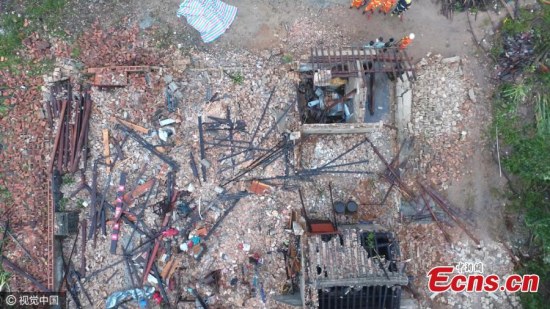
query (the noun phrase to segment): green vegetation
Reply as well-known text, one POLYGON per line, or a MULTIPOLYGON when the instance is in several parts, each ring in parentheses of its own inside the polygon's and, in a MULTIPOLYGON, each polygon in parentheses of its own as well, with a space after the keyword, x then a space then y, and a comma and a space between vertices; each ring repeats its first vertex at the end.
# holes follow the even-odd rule
MULTIPOLYGON (((3 292, 10 291, 9 282, 11 275, 10 273, 3 269, 3 266, 1 262, 0 264, 0 292, 3 292)), ((4 240, 0 240, 0 255, 3 255, 4 248, 5 242, 4 244, 4 240)), ((0 227, 0 235, 4 234, 4 227, 0 227)))
POLYGON ((504 51, 502 44, 502 39, 500 36, 496 36, 493 40, 493 44, 490 50, 489 51, 490 57, 494 60, 498 59, 499 55, 501 55, 504 51))
POLYGON ((43 0, 41 1, 27 0, 17 3, 11 1, 6 4, 4 13, 0 15, 0 52, 0 68, 12 68, 24 62, 19 52, 23 46, 23 40, 31 34, 35 32, 42 32, 47 31, 49 35, 55 35, 60 36, 65 34, 56 27, 61 18, 61 12, 65 5, 66 0, 43 0))
POLYGON ((371 248, 375 248, 375 242, 374 238, 375 236, 374 232, 370 232, 367 237, 366 242, 368 247, 371 248))
POLYGON ((7 204, 11 199, 11 194, 8 189, 1 186, 0 187, 0 203, 3 203, 7 204))
POLYGON ((525 32, 530 30, 534 22, 538 22, 539 18, 548 18, 548 16, 542 16, 538 14, 533 14, 527 9, 520 9, 518 12, 518 18, 515 20, 507 16, 503 21, 502 25, 502 29, 501 29, 503 33, 513 35, 525 32))
POLYGON ((79 46, 74 46, 71 51, 71 57, 74 58, 78 58, 80 55, 81 54, 81 50, 79 46))
POLYGON ((5 99, 2 97, 0 97, 0 118, 1 118, 7 115, 9 111, 9 106, 4 103, 5 99))
POLYGON ((494 3, 490 0, 436 0, 440 5, 440 13, 444 15, 450 19, 455 12, 463 12, 467 10, 473 14, 477 14, 479 10, 485 10, 491 7, 494 3))
MULTIPOLYGON (((0 263, 0 292, 3 292, 10 291, 9 282, 9 281, 11 277, 11 273, 10 273, 3 269, 3 267, 0 263)), ((2 242, 2 245, 0 249, 0 254, 3 254, 3 248, 4 244, 2 242)), ((2 230, 1 228, 0 231, 2 230)))
POLYGON ((238 85, 242 85, 244 81, 244 77, 241 72, 239 72, 232 74, 225 71, 224 72, 234 83, 238 85))
POLYGON ((10 273, 6 271, 0 266, 0 291, 4 291, 4 290, 8 291, 10 290, 9 285, 9 279, 11 278, 11 274, 10 273))
MULTIPOLYGON (((550 79, 548 54, 550 56, 550 6, 544 6, 539 10, 534 12, 524 9, 520 10, 519 19, 506 19, 503 24, 501 36, 510 36, 533 30, 534 36, 534 56, 531 64, 524 68, 521 77, 512 82, 502 84, 497 91, 494 100, 493 135, 497 130, 501 149, 500 154, 503 168, 517 176, 514 185, 520 193, 511 198, 512 208, 521 213, 525 219, 525 224, 532 234, 536 247, 535 254, 530 253, 530 258, 522 261, 523 267, 517 270, 521 273, 534 273, 540 275, 541 285, 538 293, 521 293, 522 301, 525 308, 544 308, 544 299, 549 299, 550 273, 550 94, 550 79)), ((500 54, 503 50, 501 38, 497 38, 494 52, 500 54)))
POLYGON ((59 210, 57 210, 61 212, 65 211, 67 205, 69 201, 69 199, 65 197, 64 197, 59 200, 59 210))
POLYGON ((293 57, 291 55, 287 54, 286 54, 281 57, 281 61, 285 64, 291 63, 293 61, 293 57))
POLYGON ((66 185, 70 185, 75 183, 75 180, 71 175, 67 174, 62 177, 62 184, 66 185))
POLYGON ((48 72, 51 73, 53 70, 55 66, 55 61, 52 59, 42 59, 42 60, 36 63, 34 63, 28 68, 28 72, 27 72, 29 76, 39 76, 44 74, 48 72))

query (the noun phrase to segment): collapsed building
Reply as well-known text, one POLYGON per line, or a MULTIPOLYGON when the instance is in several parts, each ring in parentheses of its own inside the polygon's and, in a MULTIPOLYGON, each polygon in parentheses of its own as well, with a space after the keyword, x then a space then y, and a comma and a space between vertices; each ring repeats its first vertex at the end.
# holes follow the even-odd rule
POLYGON ((296 280, 295 292, 276 298, 281 302, 306 308, 400 308, 402 286, 406 286, 409 280, 405 272, 405 265, 400 259, 399 245, 393 234, 374 224, 355 224, 337 225, 331 220, 310 219, 306 217, 297 216, 297 221, 293 221, 293 230, 294 236, 291 236, 292 249, 288 251, 287 268, 288 275, 296 280), (301 227, 300 222, 306 226, 306 232, 301 227))
POLYGON ((298 104, 303 124, 301 130, 305 134, 365 133, 382 124, 388 125, 395 122, 393 114, 396 108, 411 108, 409 107, 399 107, 397 99, 402 93, 396 94, 398 83, 400 91, 402 83, 408 88, 408 82, 415 79, 415 72, 406 51, 390 47, 377 49, 365 47, 361 48, 332 49, 318 48, 312 48, 308 63, 299 63, 297 68, 300 72, 300 81, 298 89, 298 104))
MULTIPOLYGON (((80 165, 78 159, 88 133, 101 138, 89 149, 103 150, 103 154, 95 154, 89 184, 82 171, 81 182, 71 194, 71 198, 83 191, 93 196, 89 210, 89 229, 81 228, 81 250, 74 255, 81 259, 81 265, 65 265, 58 248, 55 270, 56 287, 67 285, 72 299, 76 301, 90 278, 101 273, 108 279, 115 274, 95 252, 91 264, 102 267, 89 273, 91 266, 86 264, 86 238, 95 240, 97 234, 106 235, 107 225, 122 221, 134 230, 129 238, 125 235, 121 238, 123 246, 116 246, 117 237, 111 235, 115 250, 129 256, 126 266, 132 287, 158 285, 163 299, 169 302, 169 291, 176 281, 175 269, 188 264, 172 250, 170 237, 189 237, 189 242, 179 246, 178 255, 185 251, 197 264, 211 249, 206 243, 220 223, 240 200, 255 194, 267 195, 277 186, 296 193, 296 185, 312 177, 325 175, 330 179, 342 177, 357 179, 378 179, 380 175, 393 185, 372 205, 394 209, 395 201, 387 202, 390 193, 399 180, 396 174, 399 159, 397 155, 390 164, 384 159, 394 155, 395 130, 406 125, 403 121, 410 112, 410 82, 414 80, 414 70, 406 53, 395 49, 350 48, 346 49, 313 49, 308 60, 295 66, 300 79, 295 101, 283 108, 266 131, 262 129, 268 107, 276 90, 272 89, 255 127, 251 128, 227 107, 218 113, 198 117, 198 155, 172 156, 168 154, 174 140, 176 120, 158 117, 158 135, 151 135, 152 130, 115 116, 112 110, 101 116, 101 122, 110 121, 112 136, 104 129, 89 125, 90 102, 89 88, 84 87, 74 100, 78 107, 74 108, 70 91, 61 91, 68 98, 49 101, 51 123, 59 116, 58 133, 60 137, 51 159, 51 168, 60 172, 74 172, 80 165), (154 159, 159 165, 150 172, 136 176, 130 192, 121 192, 123 200, 115 206, 104 198, 115 179, 111 173, 123 152, 126 140, 132 140, 131 144, 138 158, 154 159), (201 187, 198 199, 193 183, 178 191, 175 186, 182 163, 190 164, 192 173, 188 176, 201 187), (297 110, 299 126, 291 132, 279 128, 293 106, 297 110), (148 201, 157 181, 155 197, 162 183, 168 196, 148 201), (118 209, 131 206, 135 199, 142 211, 138 213, 118 209), (237 182, 251 183, 244 192, 237 182), (176 230, 170 228, 171 221, 180 223, 176 230), (64 110, 73 105, 74 117, 64 110), (98 177, 106 184, 100 191, 98 177), (107 211, 120 215, 109 219, 107 211), (207 206, 201 209, 201 197, 207 206), (215 152, 217 160, 211 160, 215 152), (216 173, 207 177, 214 169, 216 173)), ((357 201, 333 202, 331 189, 331 201, 316 209, 302 200, 302 212, 293 212, 287 229, 292 232, 286 254, 287 275, 293 282, 278 299, 283 302, 310 308, 400 308, 402 287, 408 284, 405 266, 401 260, 398 241, 388 226, 362 221, 359 209, 370 205, 357 201)), ((151 78, 152 67, 112 67, 87 70, 96 76, 91 83, 100 89, 119 89, 136 84, 149 90, 143 93, 151 97, 159 80, 165 82, 165 108, 172 114, 184 98, 176 83, 156 72, 151 78)), ((68 223, 70 214, 61 211, 59 189, 60 176, 51 182, 57 236, 66 237, 76 232, 77 227, 68 223)), ((138 165, 127 159, 116 165, 125 170, 135 170, 138 165)), ((104 297, 97 293, 85 294, 90 303, 104 297)), ((175 146, 193 148, 193 140, 185 140, 175 146)), ((121 173, 119 187, 124 191, 125 177, 121 173)), ((216 101, 217 94, 209 94, 207 103, 216 101)), ((252 288, 256 291, 264 289, 259 283, 252 288)), ((191 294, 201 300, 195 289, 191 294)), ((231 74, 223 71, 220 78, 231 74)), ((115 96, 115 92, 100 96, 115 96)))
MULTIPOLYGON (((287 260, 288 277, 294 278, 293 292, 276 298, 281 302, 306 308, 400 308, 402 287, 408 285, 409 280, 405 272, 405 265, 400 258, 399 244, 392 232, 374 223, 360 222, 356 216, 358 205, 355 201, 334 202, 331 189, 330 205, 314 218, 309 214, 303 199, 301 213, 294 213, 288 228, 292 232, 287 260)), ((302 148, 308 135, 314 135, 318 138, 308 142, 318 143, 326 134, 365 134, 372 139, 380 135, 377 131, 384 127, 395 128, 406 126, 410 116, 410 97, 404 99, 403 95, 410 92, 410 82, 415 80, 415 71, 406 52, 390 47, 377 49, 368 48, 312 49, 308 62, 295 64, 300 74, 297 98, 301 121, 302 148)), ((374 150, 365 150, 362 160, 344 164, 348 166, 368 165, 365 169, 377 178, 381 168, 375 159, 375 153, 384 161, 372 143, 374 150)), ((385 206, 390 188, 379 205, 385 206)), ((309 164, 327 166, 323 163, 309 164)), ((380 137, 391 144, 388 138, 380 137)))
POLYGON ((312 294, 312 303, 318 303, 318 308, 400 308, 401 286, 408 284, 408 277, 403 273, 404 267, 398 262, 399 256, 399 250, 398 245, 391 233, 370 231, 361 226, 357 227, 340 227, 340 233, 331 235, 313 235, 307 239, 306 249, 308 249, 309 265, 306 264, 309 285, 305 287, 305 293, 317 294, 317 298, 312 294), (313 261, 319 261, 315 266, 313 261))

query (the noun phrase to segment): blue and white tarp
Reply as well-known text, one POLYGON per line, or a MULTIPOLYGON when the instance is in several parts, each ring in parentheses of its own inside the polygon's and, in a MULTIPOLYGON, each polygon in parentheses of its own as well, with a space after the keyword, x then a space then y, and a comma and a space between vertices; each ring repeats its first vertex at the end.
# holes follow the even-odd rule
POLYGON ((206 43, 212 42, 224 33, 232 23, 237 13, 237 8, 227 4, 219 0, 185 0, 181 3, 177 13, 177 17, 185 17, 188 23, 200 33, 202 40, 206 43))

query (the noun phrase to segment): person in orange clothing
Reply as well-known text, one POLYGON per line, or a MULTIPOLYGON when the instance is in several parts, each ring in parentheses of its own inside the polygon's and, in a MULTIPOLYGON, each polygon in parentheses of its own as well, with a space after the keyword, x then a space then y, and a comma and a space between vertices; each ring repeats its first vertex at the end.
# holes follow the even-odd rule
POLYGON ((365 9, 363 12, 364 15, 367 11, 370 11, 370 13, 368 16, 369 20, 370 18, 374 12, 374 10, 381 7, 382 5, 382 0, 371 0, 365 8, 365 9))
POLYGON ((385 14, 387 14, 391 11, 392 7, 396 4, 397 0, 383 0, 381 11, 385 14))
POLYGON ((351 8, 355 8, 359 9, 364 3, 364 0, 352 0, 350 7, 351 8))
POLYGON ((410 33, 410 34, 402 38, 397 44, 397 45, 400 50, 404 50, 414 39, 415 38, 415 34, 414 33, 410 33))

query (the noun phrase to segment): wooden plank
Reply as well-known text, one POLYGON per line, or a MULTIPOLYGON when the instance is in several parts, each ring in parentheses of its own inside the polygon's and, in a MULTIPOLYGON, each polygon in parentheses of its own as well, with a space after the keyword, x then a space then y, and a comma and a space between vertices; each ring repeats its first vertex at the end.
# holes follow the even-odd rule
POLYGON ((175 260, 172 256, 170 259, 163 268, 161 272, 161 276, 165 281, 167 278, 171 268, 175 261, 175 260))
POLYGON ((263 195, 268 194, 272 191, 272 187, 257 180, 253 180, 250 185, 248 189, 248 191, 258 195, 263 195))
POLYGON ((153 178, 142 184, 136 187, 133 191, 129 192, 124 195, 123 200, 126 204, 130 205, 132 204, 134 199, 144 194, 149 191, 155 182, 155 179, 153 178))
POLYGON ((137 132, 144 134, 149 134, 149 130, 143 127, 130 122, 113 116, 110 119, 111 122, 118 122, 128 127, 137 132))
POLYGON ((111 170, 110 166, 111 162, 110 154, 109 139, 109 133, 108 129, 103 129, 102 132, 103 140, 104 152, 105 162, 108 166, 107 167, 107 173, 110 174, 111 170))
MULTIPOLYGON (((63 127, 63 122, 65 115, 67 105, 66 101, 62 101, 62 108, 60 118, 59 116, 57 131, 55 140, 51 159, 49 167, 49 173, 53 173, 54 164, 55 160, 58 147, 60 143, 61 136, 63 127)), ((57 154, 58 157, 60 155, 58 154, 57 154)))

